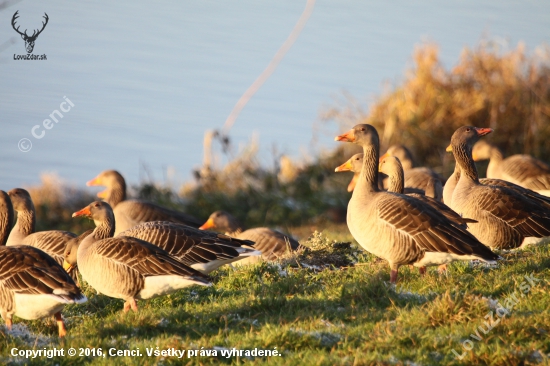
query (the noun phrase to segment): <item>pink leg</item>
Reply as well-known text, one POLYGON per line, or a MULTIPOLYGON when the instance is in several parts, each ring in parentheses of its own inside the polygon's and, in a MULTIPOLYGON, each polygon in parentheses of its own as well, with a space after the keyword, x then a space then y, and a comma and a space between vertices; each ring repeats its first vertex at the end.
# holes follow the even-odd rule
POLYGON ((133 298, 131 299, 126 301, 123 309, 124 313, 128 312, 131 309, 135 312, 139 311, 138 310, 137 303, 135 299, 133 298))
POLYGON ((390 283, 395 284, 397 281, 398 274, 398 270, 397 269, 393 269, 391 270, 390 279, 390 283))
POLYGON ((58 312, 54 314, 54 317, 57 323, 58 327, 58 333, 60 338, 65 337, 67 333, 67 331, 63 320, 61 314, 61 312, 58 312))
POLYGON ((447 272, 447 264, 443 264, 439 266, 438 267, 438 271, 441 275, 442 274, 447 272))
POLYGON ((9 319, 5 319, 7 320, 5 321, 7 329, 11 331, 12 329, 12 320, 10 317, 9 319))

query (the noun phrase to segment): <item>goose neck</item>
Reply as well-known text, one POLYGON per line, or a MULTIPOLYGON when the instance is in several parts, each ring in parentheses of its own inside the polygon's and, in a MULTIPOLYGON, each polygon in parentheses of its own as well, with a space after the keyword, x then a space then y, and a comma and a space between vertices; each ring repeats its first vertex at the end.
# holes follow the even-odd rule
MULTIPOLYGON (((453 152, 457 164, 461 170, 460 178, 464 177, 464 178, 472 181, 479 184, 479 179, 477 169, 475 165, 474 161, 472 157, 472 148, 468 145, 464 143, 460 143, 462 144, 453 145, 453 152)), ((455 171, 456 173, 456 166, 455 171)))
POLYGON ((379 191, 378 186, 378 165, 379 157, 378 146, 368 145, 363 147, 363 151, 364 155, 363 160, 363 165, 361 171, 354 194, 357 192, 357 194, 366 194, 379 191))

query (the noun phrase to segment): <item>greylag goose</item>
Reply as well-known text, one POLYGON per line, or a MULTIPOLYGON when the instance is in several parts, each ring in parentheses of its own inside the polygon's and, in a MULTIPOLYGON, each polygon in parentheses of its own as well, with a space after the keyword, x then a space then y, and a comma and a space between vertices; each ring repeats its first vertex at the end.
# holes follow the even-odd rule
POLYGON ((546 205, 538 200, 527 197, 513 189, 502 186, 481 184, 478 175, 472 156, 473 145, 478 141, 480 137, 492 132, 492 129, 465 126, 456 130, 451 139, 451 148, 456 161, 460 168, 460 176, 452 195, 449 206, 458 213, 478 221, 479 222, 469 225, 469 230, 482 242, 492 248, 505 249, 511 249, 519 247, 525 237, 541 237, 550 235, 550 211, 546 205))
POLYGON ((174 256, 152 244, 136 238, 125 236, 109 237, 113 235, 114 227, 107 227, 106 222, 115 223, 113 213, 107 203, 98 201, 75 213, 72 217, 85 216, 92 218, 97 225, 93 232, 83 238, 76 253, 78 268, 84 279, 97 291, 111 297, 125 300, 123 311, 126 312, 131 309, 137 312, 137 299, 147 299, 168 294, 192 285, 203 285, 210 286, 209 277, 193 269, 174 256))
POLYGON ((63 255, 66 244, 69 240, 76 237, 76 235, 66 231, 54 230, 35 232, 36 217, 35 208, 29 193, 25 190, 21 188, 16 188, 8 192, 10 198, 14 209, 17 213, 17 221, 10 234, 6 246, 25 244, 35 247, 47 253, 61 265, 63 264, 63 255))
POLYGON ((473 146, 472 157, 474 161, 489 160, 487 171, 487 178, 491 178, 500 179, 514 183, 525 188, 537 191, 546 191, 550 190, 550 166, 543 162, 529 155, 519 154, 504 158, 502 151, 494 145, 482 140, 480 140, 473 146))
MULTIPOLYGON (((261 253, 253 248, 254 241, 236 239, 225 235, 202 231, 185 225, 162 221, 139 224, 117 235, 116 237, 127 236, 143 240, 155 245, 181 260, 185 264, 205 274, 209 273, 223 265, 237 261, 247 257, 261 255, 261 253)), ((98 201, 91 204, 84 212, 86 216, 88 210, 94 213, 92 217, 100 231, 104 233, 100 239, 109 237, 115 225, 116 219, 112 219, 112 210, 107 203, 98 201)), ((86 232, 71 242, 65 249, 65 260, 72 269, 76 263, 76 251, 80 242, 90 233, 86 232), (70 257, 71 251, 74 256, 70 257), (71 260, 67 260, 69 256, 71 260)))
POLYGON ((115 236, 116 235, 140 223, 155 221, 168 221, 191 226, 196 228, 201 225, 198 220, 191 216, 181 212, 165 208, 148 201, 137 199, 126 199, 126 184, 124 179, 121 174, 114 170, 108 170, 102 172, 95 178, 87 182, 87 186, 106 186, 107 189, 97 194, 98 197, 104 199, 113 209, 116 220, 115 236))
POLYGON ((75 284, 71 278, 55 260, 39 249, 24 245, 15 246, 0 246, 0 313, 9 330, 12 326, 12 315, 28 320, 32 320, 54 315, 57 323, 59 337, 64 337, 67 331, 60 312, 66 304, 81 303, 88 301, 86 297, 75 284))
POLYGON ((388 261, 391 269, 390 282, 396 283, 399 266, 411 264, 417 267, 445 264, 455 260, 466 260, 477 259, 488 262, 495 262, 499 257, 482 244, 471 234, 427 204, 415 198, 396 193, 380 191, 378 184, 379 138, 375 128, 367 124, 359 124, 345 134, 335 137, 336 141, 353 142, 363 147, 364 160, 360 178, 348 206, 347 223, 351 234, 364 249, 388 261))
MULTIPOLYGON (((404 194, 404 173, 400 162, 398 158, 394 156, 388 156, 383 158, 379 164, 379 172, 383 173, 388 176, 388 192, 404 194)), ((434 208, 439 211, 449 219, 465 229, 467 228, 467 223, 475 222, 477 221, 466 218, 463 218, 454 211, 451 208, 430 196, 414 193, 406 193, 406 195, 420 200, 430 205, 434 208)), ((353 155, 347 162, 336 169, 336 172, 350 170, 354 172, 361 171, 363 164, 363 153, 353 155)))
MULTIPOLYGON (((254 248, 262 253, 261 258, 265 260, 274 260, 281 256, 289 250, 295 251, 302 247, 295 239, 278 231, 263 227, 244 230, 235 217, 224 211, 215 211, 199 229, 203 230, 212 229, 224 232, 226 235, 240 239, 249 240, 255 242, 254 248)), ((245 262, 241 261, 240 264, 251 263, 254 259, 245 262)))
POLYGON ((13 208, 11 201, 8 194, 0 189, 0 245, 5 245, 9 236, 14 217, 13 208))

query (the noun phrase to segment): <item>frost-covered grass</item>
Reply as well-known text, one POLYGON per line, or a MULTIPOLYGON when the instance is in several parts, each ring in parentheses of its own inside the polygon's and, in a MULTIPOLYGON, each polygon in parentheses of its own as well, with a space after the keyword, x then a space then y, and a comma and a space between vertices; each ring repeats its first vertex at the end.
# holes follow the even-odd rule
POLYGON ((447 275, 439 275, 433 267, 423 279, 416 270, 401 267, 399 283, 394 287, 389 284, 389 271, 386 263, 355 248, 346 226, 335 226, 321 234, 317 233, 304 243, 312 248, 311 252, 284 259, 281 263, 262 263, 250 267, 224 268, 213 273, 214 286, 189 288, 171 295, 139 303, 139 313, 122 314, 122 301, 99 295, 84 285, 89 303, 66 307, 64 314, 69 332, 66 340, 58 340, 54 320, 24 321, 16 318, 13 332, 0 331, 0 363, 23 363, 22 358, 8 358, 12 346, 21 349, 65 348, 101 348, 104 354, 111 348, 122 350, 140 349, 143 357, 93 357, 35 358, 30 364, 166 365, 177 364, 297 364, 320 365, 402 364, 431 365, 446 364, 483 365, 548 364, 550 356, 550 305, 549 284, 550 250, 547 245, 532 246, 520 252, 506 254, 506 259, 496 268, 460 263, 450 265, 447 275), (154 351, 174 348, 178 350, 198 350, 196 357, 179 359, 173 356, 147 356, 147 349, 154 351), (222 357, 234 348, 241 350, 261 349, 275 351, 282 356, 264 357, 240 356, 222 357), (199 356, 201 351, 216 351, 217 357, 199 356), (502 308, 515 292, 516 301, 509 302, 510 312, 502 308), (529 287, 525 275, 540 280, 529 287), (340 243, 352 241, 352 247, 340 243))

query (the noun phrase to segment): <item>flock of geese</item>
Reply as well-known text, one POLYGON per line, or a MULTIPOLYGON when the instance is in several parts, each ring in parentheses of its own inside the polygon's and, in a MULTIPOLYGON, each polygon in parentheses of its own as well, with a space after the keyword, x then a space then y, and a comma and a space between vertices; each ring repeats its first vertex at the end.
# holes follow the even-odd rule
MULTIPOLYGON (((109 170, 102 173, 86 184, 105 186, 106 190, 97 194, 104 201, 96 201, 74 213, 73 217, 87 217, 94 221, 95 228, 79 235, 59 230, 35 232, 36 216, 34 205, 28 192, 20 188, 0 192, 0 278, 0 314, 10 330, 13 314, 24 319, 36 319, 54 315, 60 338, 68 333, 60 313, 65 305, 88 301, 79 286, 79 275, 100 294, 124 300, 123 311, 138 310, 137 301, 164 295, 192 285, 211 286, 209 273, 223 265, 234 262, 251 263, 260 259, 275 260, 286 252, 302 248, 295 239, 268 228, 245 229, 228 212, 216 211, 203 224, 192 216, 145 201, 127 198, 124 178, 117 171, 109 170), (12 228, 15 210, 18 218, 12 228)), ((550 167, 538 160, 524 155, 504 158, 499 150, 488 143, 475 143, 492 129, 463 126, 453 134, 448 150, 453 152, 456 162, 455 171, 447 181, 430 169, 414 167, 410 153, 405 147, 393 147, 379 159, 379 135, 372 125, 360 124, 335 140, 359 144, 364 153, 355 155, 335 170, 356 173, 347 190, 353 191, 348 207, 347 225, 354 238, 365 250, 388 261, 391 269, 390 282, 396 283, 400 265, 414 265, 424 274, 427 266, 437 265, 442 272, 451 261, 476 259, 491 263, 500 258, 493 250, 518 248, 526 237, 550 236, 550 198, 536 192, 550 192, 550 167), (479 179, 473 159, 490 159, 487 179, 479 179)))

